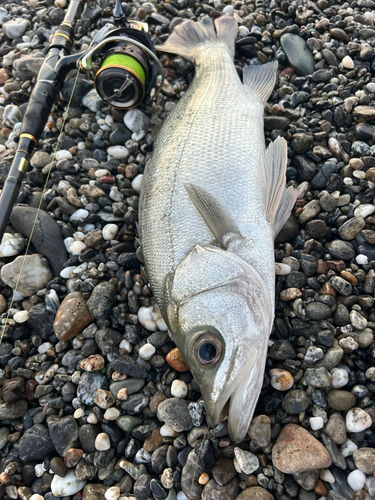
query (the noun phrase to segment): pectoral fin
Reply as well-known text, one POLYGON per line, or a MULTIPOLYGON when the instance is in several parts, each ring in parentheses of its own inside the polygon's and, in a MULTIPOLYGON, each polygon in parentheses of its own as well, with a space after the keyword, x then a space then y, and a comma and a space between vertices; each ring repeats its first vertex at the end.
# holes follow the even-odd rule
POLYGON ((285 139, 278 137, 275 141, 270 144, 265 153, 262 167, 263 186, 265 197, 265 203, 267 219, 273 226, 274 232, 275 238, 288 219, 296 199, 296 190, 291 186, 285 190, 285 177, 287 162, 287 145, 285 139))
POLYGON ((185 183, 184 186, 191 200, 194 204, 206 224, 219 243, 224 247, 225 245, 224 240, 224 236, 231 233, 241 236, 238 227, 232 219, 223 209, 214 197, 202 188, 189 183, 185 183))
POLYGON ((245 66, 243 69, 243 83, 260 102, 265 105, 275 85, 278 65, 277 60, 263 65, 249 66, 245 66))

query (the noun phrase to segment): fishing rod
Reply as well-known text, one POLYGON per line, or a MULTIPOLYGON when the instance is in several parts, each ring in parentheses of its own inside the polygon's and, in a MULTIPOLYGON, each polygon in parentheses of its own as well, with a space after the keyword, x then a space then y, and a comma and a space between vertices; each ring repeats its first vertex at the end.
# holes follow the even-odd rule
POLYGON ((40 70, 23 119, 17 148, 9 174, 4 184, 0 199, 0 243, 4 234, 23 179, 29 165, 31 155, 42 134, 58 93, 68 73, 74 69, 86 74, 93 80, 95 88, 103 101, 119 109, 126 110, 136 107, 145 99, 155 99, 164 84, 164 72, 148 32, 148 25, 142 22, 129 20, 124 15, 121 4, 121 0, 117 0, 113 12, 114 24, 108 23, 98 31, 87 50, 77 54, 69 55, 73 46, 74 26, 82 12, 84 0, 71 0, 65 16, 46 51, 46 57, 40 70), (161 83, 155 91, 158 72, 162 75, 161 83))

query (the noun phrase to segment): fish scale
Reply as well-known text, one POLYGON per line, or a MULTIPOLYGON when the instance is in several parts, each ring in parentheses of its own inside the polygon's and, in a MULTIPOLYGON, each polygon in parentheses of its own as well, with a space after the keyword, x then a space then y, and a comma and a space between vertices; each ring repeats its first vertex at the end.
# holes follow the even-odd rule
POLYGON ((248 430, 262 384, 269 336, 274 318, 274 237, 288 218, 295 199, 293 188, 285 190, 286 146, 284 139, 278 138, 266 151, 263 128, 263 109, 275 83, 277 64, 272 63, 254 68, 244 68, 244 84, 240 79, 232 61, 237 25, 231 17, 223 16, 215 21, 216 33, 209 17, 198 23, 188 21, 177 26, 161 50, 177 53, 194 62, 196 69, 194 80, 163 125, 157 138, 151 162, 147 164, 142 186, 140 205, 140 224, 142 248, 150 282, 156 301, 177 345, 200 387, 210 424, 217 425, 228 413, 228 432, 234 442, 242 441, 248 430))

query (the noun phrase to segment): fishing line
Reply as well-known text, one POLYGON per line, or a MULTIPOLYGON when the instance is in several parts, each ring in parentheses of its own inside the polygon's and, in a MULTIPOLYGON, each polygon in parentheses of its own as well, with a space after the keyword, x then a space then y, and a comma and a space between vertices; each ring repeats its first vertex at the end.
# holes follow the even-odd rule
POLYGON ((23 270, 24 266, 31 242, 34 231, 39 215, 43 201, 44 195, 46 191, 52 168, 56 155, 61 138, 65 125, 68 113, 78 79, 79 75, 79 71, 77 71, 72 90, 66 110, 64 114, 63 120, 57 141, 53 154, 49 169, 48 170, 46 180, 44 184, 41 197, 38 205, 36 214, 23 258, 20 271, 18 275, 15 287, 13 291, 11 302, 8 311, 2 330, 0 340, 0 345, 3 339, 6 328, 8 324, 10 314, 14 301, 15 294, 17 291, 23 270))

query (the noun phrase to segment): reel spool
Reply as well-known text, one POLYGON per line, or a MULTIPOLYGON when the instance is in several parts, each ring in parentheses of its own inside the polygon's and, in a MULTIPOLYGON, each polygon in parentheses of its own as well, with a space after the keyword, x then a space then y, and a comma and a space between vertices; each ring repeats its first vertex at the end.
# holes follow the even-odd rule
POLYGON ((114 19, 123 27, 117 28, 110 24, 106 24, 95 36, 89 48, 78 61, 79 68, 83 71, 90 73, 97 91, 102 100, 113 107, 124 110, 133 108, 139 105, 146 97, 151 98, 152 90, 155 86, 158 70, 162 75, 162 81, 152 98, 155 98, 163 86, 164 78, 163 68, 157 56, 149 35, 146 30, 147 25, 137 21, 129 21, 119 15, 114 19))

